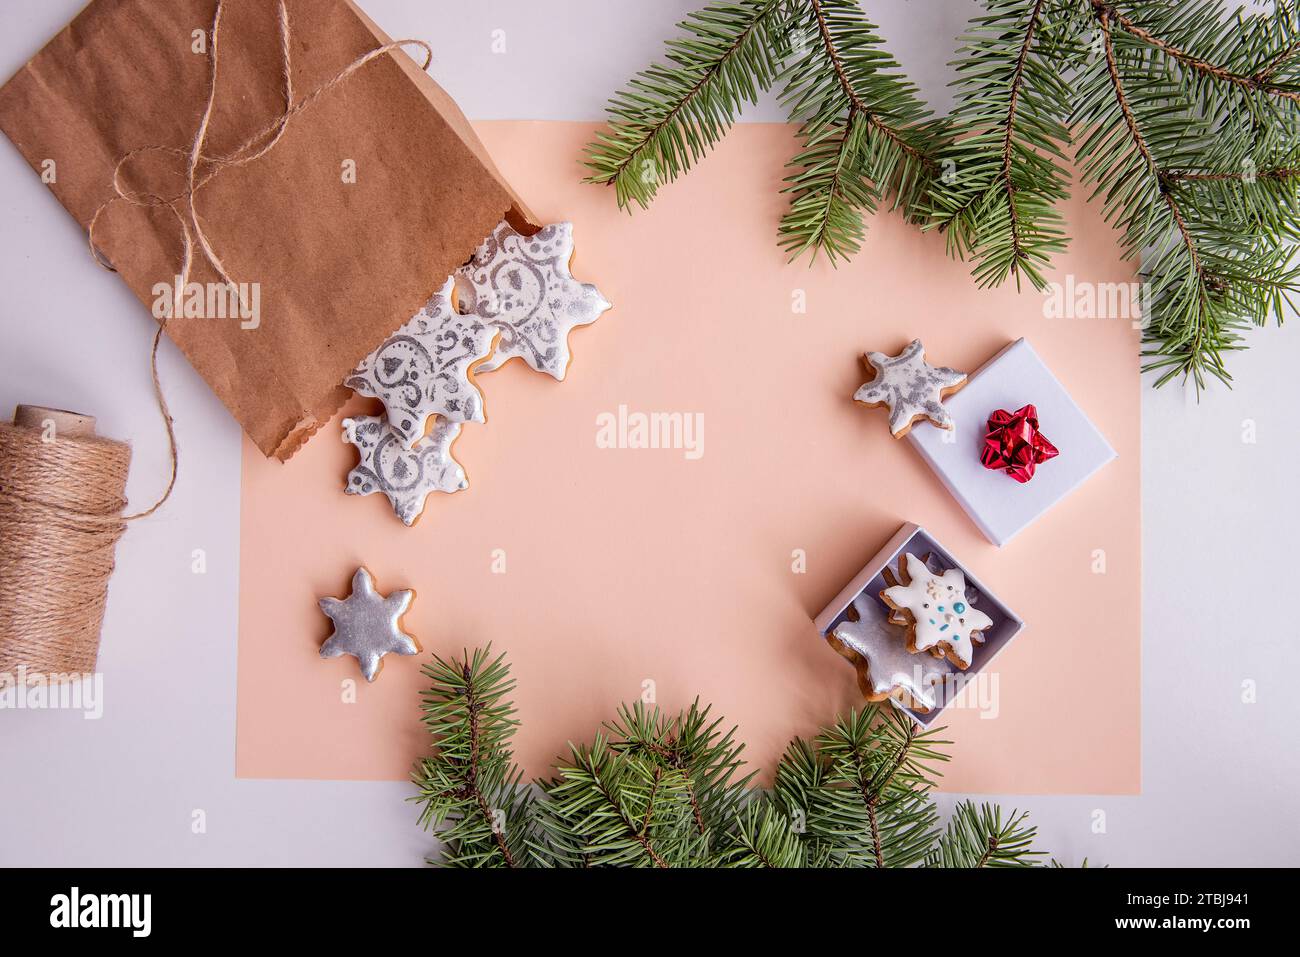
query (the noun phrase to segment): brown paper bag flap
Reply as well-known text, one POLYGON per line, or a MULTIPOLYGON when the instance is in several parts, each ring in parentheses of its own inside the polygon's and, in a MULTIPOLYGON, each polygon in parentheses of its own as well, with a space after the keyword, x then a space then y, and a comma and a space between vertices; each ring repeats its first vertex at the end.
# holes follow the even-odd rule
MULTIPOLYGON (((273 151, 245 166, 225 168, 199 191, 195 202, 206 234, 231 279, 245 288, 245 314, 223 319, 211 296, 202 316, 173 317, 166 330, 264 453, 285 460, 335 412, 348 393, 339 385, 355 364, 418 309, 503 217, 528 232, 534 219, 499 174, 471 127, 451 98, 402 51, 372 61, 297 116, 273 151)), ((210 65, 204 35, 212 22, 216 0, 95 0, 0 90, 0 127, 83 227, 113 195, 113 170, 122 154, 144 147, 165 146, 188 152, 208 95, 210 65)), ((205 155, 228 155, 281 113, 285 97, 276 5, 262 0, 228 0, 221 25, 216 98, 205 155)), ((183 231, 175 213, 165 207, 144 208, 118 202, 103 214, 95 235, 97 248, 155 315, 180 270, 183 231)), ((294 101, 320 86, 358 57, 390 40, 349 0, 289 0, 294 101)), ((155 150, 132 160, 123 171, 129 189, 172 197, 183 189, 184 158, 155 150)), ((215 285, 220 278, 196 250, 190 282, 215 285)))

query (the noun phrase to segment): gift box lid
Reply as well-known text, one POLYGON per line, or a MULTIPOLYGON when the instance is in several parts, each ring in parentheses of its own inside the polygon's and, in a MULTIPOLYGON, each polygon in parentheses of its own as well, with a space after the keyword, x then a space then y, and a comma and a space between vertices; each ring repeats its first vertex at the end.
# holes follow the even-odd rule
POLYGON ((921 422, 909 432, 908 439, 983 533, 993 543, 1002 547, 1116 456, 1115 451, 1023 337, 1010 344, 972 374, 964 387, 944 402, 955 424, 951 432, 921 422), (1003 471, 986 468, 979 459, 990 414, 997 410, 1013 412, 1028 404, 1036 406, 1042 434, 1058 449, 1059 455, 1039 465, 1030 481, 1021 484, 1003 471))
MULTIPOLYGON (((845 617, 857 596, 865 594, 872 599, 866 606, 879 612, 882 623, 890 611, 878 595, 887 585, 883 575, 886 568, 897 569, 904 553, 910 552, 924 559, 928 554, 942 568, 957 568, 962 571, 972 603, 990 617, 993 623, 984 633, 983 641, 975 644, 970 667, 963 671, 955 669, 945 678, 937 696, 936 706, 927 712, 910 708, 891 697, 890 703, 906 713, 921 727, 931 727, 947 708, 957 706, 969 699, 963 692, 969 683, 988 669, 993 661, 1024 629, 1024 620, 923 527, 907 521, 814 620, 818 633, 825 639, 845 617)), ((900 643, 906 639, 904 629, 898 625, 900 643)))

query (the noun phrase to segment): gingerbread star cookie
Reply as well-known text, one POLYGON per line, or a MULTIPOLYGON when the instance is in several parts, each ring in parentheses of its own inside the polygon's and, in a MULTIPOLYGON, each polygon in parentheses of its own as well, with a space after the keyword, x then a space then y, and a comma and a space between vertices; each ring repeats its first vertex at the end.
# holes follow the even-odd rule
POLYGON ((568 270, 573 251, 571 223, 550 224, 531 236, 524 236, 502 221, 478 249, 469 263, 455 274, 459 310, 500 331, 501 337, 491 357, 482 364, 481 371, 491 371, 519 357, 535 370, 563 381, 569 361, 568 335, 573 328, 591 323, 612 306, 593 285, 576 281, 568 270))
POLYGON ((865 595, 859 595, 852 604, 857 620, 844 620, 831 632, 838 643, 837 650, 856 665, 860 689, 868 700, 878 702, 893 697, 914 710, 924 712, 935 708, 938 692, 937 687, 953 669, 946 659, 911 653, 907 648, 907 632, 885 620, 879 608, 865 595))
POLYGON ((935 657, 944 657, 958 668, 965 670, 971 665, 974 643, 983 643, 983 633, 994 624, 988 616, 971 605, 963 573, 955 567, 936 575, 917 555, 906 553, 897 577, 887 568, 884 576, 890 586, 880 592, 880 598, 908 621, 908 648, 912 652, 928 652, 935 657))
POLYGON ((461 424, 438 418, 432 430, 411 448, 407 447, 401 435, 381 418, 373 415, 343 419, 343 439, 357 448, 361 460, 348 474, 345 490, 347 494, 366 495, 381 491, 388 498, 397 516, 408 526, 413 525, 424 509, 426 497, 432 492, 452 493, 469 487, 464 471, 452 456, 451 448, 461 429, 461 424))
POLYGON ((413 638, 401 630, 401 617, 409 608, 414 596, 413 590, 401 590, 384 597, 375 590, 373 578, 365 567, 359 567, 353 575, 350 595, 345 599, 327 597, 319 600, 319 608, 333 621, 334 631, 318 651, 321 658, 331 658, 349 654, 356 657, 366 681, 373 681, 382 667, 382 659, 386 654, 417 655, 420 650, 413 638))
POLYGON ((860 387, 854 395, 855 400, 872 407, 885 406, 890 410, 889 424, 892 435, 897 438, 904 436, 918 419, 927 419, 939 428, 953 429, 953 420, 941 400, 961 389, 967 379, 967 374, 950 368, 933 366, 926 362, 922 342, 915 338, 898 356, 888 356, 879 352, 866 353, 864 359, 876 374, 873 380, 860 387))
POLYGON ((473 380, 474 371, 491 353, 498 331, 475 317, 459 315, 452 305, 454 278, 449 276, 446 283, 418 313, 359 364, 343 384, 361 394, 383 400, 388 423, 409 447, 425 434, 430 416, 436 415, 453 422, 484 421, 482 397, 473 380))

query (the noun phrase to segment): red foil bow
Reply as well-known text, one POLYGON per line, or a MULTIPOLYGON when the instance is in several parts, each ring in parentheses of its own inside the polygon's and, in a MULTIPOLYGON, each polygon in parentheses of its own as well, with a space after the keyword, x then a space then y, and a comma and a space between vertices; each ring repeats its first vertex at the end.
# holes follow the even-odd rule
POLYGON ((988 418, 988 428, 981 453, 981 462, 987 469, 1004 471, 1020 483, 1027 483, 1033 478, 1036 466, 1058 455, 1058 449, 1041 434, 1035 405, 1029 404, 1012 413, 1000 409, 993 412, 988 418))

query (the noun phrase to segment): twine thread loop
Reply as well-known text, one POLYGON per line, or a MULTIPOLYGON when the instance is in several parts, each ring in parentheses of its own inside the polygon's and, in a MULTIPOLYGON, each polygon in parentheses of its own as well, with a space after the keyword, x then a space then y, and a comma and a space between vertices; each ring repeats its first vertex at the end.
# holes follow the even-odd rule
MULTIPOLYGON (((241 286, 233 281, 203 227, 196 202, 199 190, 226 169, 245 166, 267 155, 280 143, 291 122, 329 92, 344 83, 367 64, 406 46, 419 46, 426 54, 421 68, 427 70, 433 59, 432 45, 420 39, 394 40, 362 55, 295 103, 292 74, 291 25, 285 0, 278 0, 278 24, 284 105, 281 114, 223 157, 204 152, 215 108, 220 54, 221 26, 226 0, 218 0, 210 30, 208 87, 204 110, 189 149, 163 145, 146 145, 126 152, 115 165, 112 183, 114 195, 97 208, 87 229, 91 257, 103 268, 116 271, 95 245, 95 232, 106 212, 120 202, 132 207, 167 208, 176 218, 180 227, 180 253, 171 316, 181 315, 184 290, 189 283, 196 245, 215 273, 239 298, 241 307, 245 307, 241 286), (123 169, 136 157, 153 152, 163 152, 186 157, 185 186, 179 194, 169 197, 129 190, 123 182, 123 169)), ((173 421, 158 374, 158 350, 169 318, 161 318, 152 346, 150 364, 157 406, 166 426, 171 463, 169 481, 161 497, 151 507, 126 517, 126 522, 149 516, 168 500, 177 481, 178 453, 173 421)))

